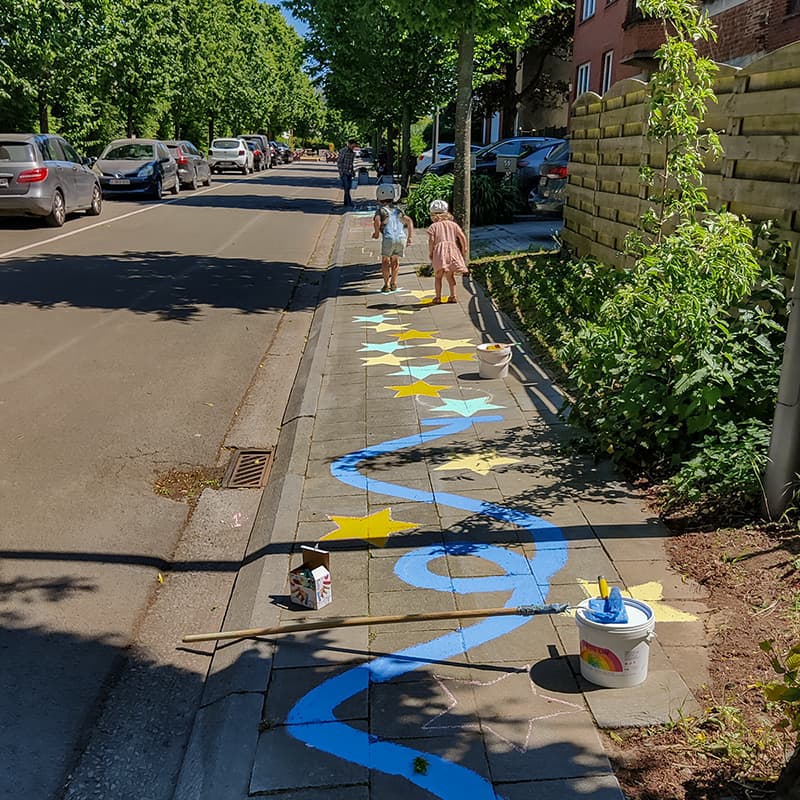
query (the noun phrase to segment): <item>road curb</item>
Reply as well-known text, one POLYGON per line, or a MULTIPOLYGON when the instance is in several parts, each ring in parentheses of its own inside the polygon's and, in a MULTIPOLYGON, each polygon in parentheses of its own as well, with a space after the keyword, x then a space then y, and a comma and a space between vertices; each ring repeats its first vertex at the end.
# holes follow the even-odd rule
MULTIPOLYGON (((270 594, 285 583, 289 564, 322 379, 320 364, 327 356, 337 293, 341 272, 340 265, 347 236, 347 214, 341 221, 333 249, 332 265, 325 272, 305 348, 289 396, 275 450, 272 477, 262 495, 242 565, 236 578, 222 627, 227 629, 278 624, 279 608, 270 602, 270 594)), ((259 735, 258 726, 269 679, 273 646, 267 642, 250 640, 215 648, 206 678, 202 701, 197 712, 173 796, 174 800, 210 800, 246 798, 259 735)))

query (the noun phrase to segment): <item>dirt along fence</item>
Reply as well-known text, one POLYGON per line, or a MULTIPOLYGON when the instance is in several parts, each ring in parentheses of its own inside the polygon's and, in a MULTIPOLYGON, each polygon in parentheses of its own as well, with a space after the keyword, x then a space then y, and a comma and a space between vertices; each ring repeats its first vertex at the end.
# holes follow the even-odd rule
MULTIPOLYGON (((769 54, 741 69, 722 64, 714 87, 718 102, 709 104, 703 126, 719 132, 724 154, 722 158, 706 165, 705 179, 711 207, 729 210, 757 222, 773 219, 782 236, 792 241, 795 270, 800 256, 800 41, 769 54)), ((646 83, 630 79, 617 82, 602 97, 590 92, 579 97, 571 109, 571 155, 563 240, 580 255, 591 255, 608 264, 623 267, 629 263, 623 247, 627 233, 638 228, 639 219, 650 204, 648 196, 651 189, 640 181, 640 165, 662 170, 665 160, 665 145, 647 139, 646 83)))

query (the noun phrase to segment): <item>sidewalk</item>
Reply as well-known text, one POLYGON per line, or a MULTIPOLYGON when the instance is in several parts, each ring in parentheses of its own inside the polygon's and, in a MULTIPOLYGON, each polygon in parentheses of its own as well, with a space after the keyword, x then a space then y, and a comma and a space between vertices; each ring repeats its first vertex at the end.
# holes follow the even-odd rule
POLYGON ((661 723, 695 708, 690 691, 706 678, 702 595, 667 568, 663 527, 647 515, 634 491, 601 468, 569 454, 560 444, 568 433, 556 415, 562 395, 521 343, 518 334, 468 279, 456 305, 431 306, 432 278, 417 278, 414 267, 427 253, 422 230, 401 271, 400 289, 380 294, 379 243, 371 240, 371 211, 347 213, 326 300, 317 312, 250 548, 224 627, 229 629, 350 615, 376 615, 556 602, 576 604, 592 593, 598 573, 655 607, 658 638, 651 647, 648 679, 639 687, 613 690, 594 687, 579 676, 577 628, 572 616, 507 617, 465 622, 447 621, 320 631, 217 646, 176 798, 222 800, 261 795, 297 800, 493 799, 622 800, 597 728, 661 723), (315 613, 288 603, 287 568, 298 564, 299 545, 316 543, 330 551, 334 603, 315 613), (489 340, 517 342, 509 379, 486 381, 478 377, 474 345, 489 340))

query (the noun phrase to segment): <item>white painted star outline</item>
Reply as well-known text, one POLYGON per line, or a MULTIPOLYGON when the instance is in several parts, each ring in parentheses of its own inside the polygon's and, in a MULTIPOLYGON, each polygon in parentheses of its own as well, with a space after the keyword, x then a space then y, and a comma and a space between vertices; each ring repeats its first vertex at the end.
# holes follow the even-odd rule
POLYGON ((583 706, 539 693, 529 675, 532 664, 528 664, 518 671, 507 672, 492 680, 485 682, 454 677, 433 675, 449 702, 446 708, 422 726, 423 730, 436 730, 477 729, 490 732, 507 745, 520 753, 527 753, 536 722, 550 719, 559 716, 584 712, 583 706), (458 705, 458 699, 444 683, 459 683, 474 687, 491 686, 514 676, 519 676, 525 674, 532 695, 548 703, 553 703, 565 708, 544 714, 536 714, 529 718, 524 741, 521 745, 503 736, 500 732, 484 721, 469 722, 452 725, 437 723, 458 705))

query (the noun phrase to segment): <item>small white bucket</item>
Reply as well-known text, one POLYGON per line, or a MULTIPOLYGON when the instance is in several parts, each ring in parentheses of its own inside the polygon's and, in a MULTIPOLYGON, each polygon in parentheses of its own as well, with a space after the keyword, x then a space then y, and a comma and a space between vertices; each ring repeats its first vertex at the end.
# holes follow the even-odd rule
POLYGON ((477 353, 479 365, 479 374, 482 379, 495 379, 507 377, 509 365, 511 361, 512 355, 510 346, 489 342, 477 346, 477 353))
POLYGON ((623 598, 629 621, 623 624, 602 624, 587 618, 584 612, 589 609, 589 599, 582 601, 575 614, 580 638, 580 666, 582 677, 596 685, 609 688, 623 688, 638 685, 646 679, 649 659, 649 645, 654 637, 655 619, 652 609, 644 602, 628 598, 623 598))

